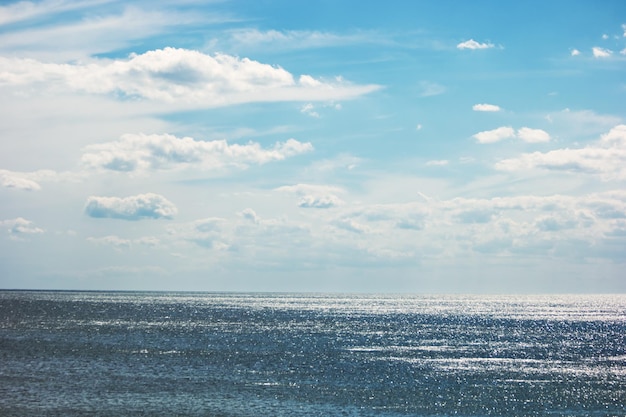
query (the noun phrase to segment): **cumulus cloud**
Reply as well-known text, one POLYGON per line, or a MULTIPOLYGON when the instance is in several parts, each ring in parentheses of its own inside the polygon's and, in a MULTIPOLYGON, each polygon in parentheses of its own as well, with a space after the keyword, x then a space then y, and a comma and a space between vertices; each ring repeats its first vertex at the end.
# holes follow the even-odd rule
POLYGON ((527 127, 523 127, 517 130, 517 132, 511 127, 499 127, 499 128, 487 131, 480 132, 472 136, 477 140, 478 143, 487 144, 498 142, 504 139, 513 138, 517 138, 529 143, 535 143, 546 142, 550 140, 550 135, 546 132, 540 129, 532 129, 527 127))
POLYGON ((536 168, 548 170, 582 173, 588 173, 600 176, 604 180, 626 179, 626 125, 617 125, 606 134, 601 136, 600 140, 586 147, 571 149, 558 149, 547 152, 537 152, 524 154, 519 157, 502 160, 495 165, 496 169, 508 171, 526 170, 536 168))
POLYGON ((457 49, 462 49, 460 50, 467 49, 475 50, 478 49, 487 49, 495 47, 496 46, 490 43, 480 43, 474 40, 475 39, 471 39, 457 44, 457 49))
POLYGON ((572 57, 573 56, 578 56, 582 53, 577 49, 572 49, 570 53, 572 57))
POLYGON ((303 143, 291 138, 284 142, 278 142, 272 147, 264 150, 259 143, 251 142, 245 145, 235 144, 229 144, 224 140, 202 141, 187 137, 180 138, 169 134, 125 134, 116 141, 88 146, 82 157, 82 162, 86 167, 128 172, 148 170, 160 170, 182 168, 192 165, 205 170, 212 170, 230 166, 245 168, 250 164, 262 164, 283 159, 314 150, 310 142, 303 143))
POLYGON ((0 221, 0 226, 6 228, 7 232, 15 238, 19 239, 22 235, 39 234, 44 233, 43 229, 36 227, 32 221, 25 219, 19 216, 18 218, 0 221))
POLYGON ((187 103, 196 106, 214 107, 247 102, 280 101, 315 101, 353 98, 377 90, 379 85, 353 85, 340 78, 329 81, 318 80, 309 75, 301 75, 298 79, 284 69, 249 59, 222 54, 209 55, 193 50, 166 48, 132 55, 126 60, 94 59, 87 63, 70 63, 66 64, 46 63, 30 59, 0 57, 0 85, 27 86, 42 89, 57 89, 98 94, 116 95, 121 98, 134 97, 168 103, 187 103))
POLYGON ((502 110, 499 106, 491 104, 477 104, 472 107, 473 111, 486 112, 498 112, 502 110))
POLYGON ((504 139, 510 138, 515 136, 515 130, 511 127, 499 127, 499 128, 487 131, 483 131, 478 133, 472 136, 480 143, 483 144, 495 143, 504 139))
POLYGON ((593 56, 596 58, 609 58, 613 53, 614 52, 610 50, 605 48, 597 47, 593 47, 592 50, 593 56))
POLYGON ((6 188, 12 188, 29 191, 40 190, 41 186, 36 182, 28 178, 22 173, 13 172, 5 170, 0 170, 0 185, 6 188))
POLYGON ((324 185, 300 184, 289 186, 283 186, 275 189, 276 191, 283 192, 293 193, 301 197, 297 205, 302 208, 330 208, 339 206, 343 204, 343 202, 336 194, 344 192, 342 188, 324 185))
POLYGON ((157 219, 163 218, 168 219, 172 218, 177 212, 176 206, 161 195, 149 193, 124 198, 93 196, 89 197, 85 206, 85 213, 89 216, 95 218, 109 218, 126 220, 157 219))
POLYGON ((526 127, 522 127, 517 132, 517 137, 522 140, 529 143, 534 143, 547 142, 551 139, 549 134, 543 130, 539 129, 533 129, 526 127))

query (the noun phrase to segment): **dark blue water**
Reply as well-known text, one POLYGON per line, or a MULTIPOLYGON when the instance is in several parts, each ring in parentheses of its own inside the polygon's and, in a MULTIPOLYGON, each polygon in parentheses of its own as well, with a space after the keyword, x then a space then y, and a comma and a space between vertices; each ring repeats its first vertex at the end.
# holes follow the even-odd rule
POLYGON ((43 292, 0 291, 0 416, 454 416, 626 416, 626 296, 544 296, 524 297, 261 294, 43 292))

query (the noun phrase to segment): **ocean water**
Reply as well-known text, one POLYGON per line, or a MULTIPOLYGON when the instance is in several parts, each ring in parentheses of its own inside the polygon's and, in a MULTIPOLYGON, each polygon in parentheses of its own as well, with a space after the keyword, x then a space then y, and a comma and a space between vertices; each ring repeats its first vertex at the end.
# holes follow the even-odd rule
POLYGON ((0 291, 0 416, 440 416, 626 416, 626 296, 447 296, 195 293, 0 291))

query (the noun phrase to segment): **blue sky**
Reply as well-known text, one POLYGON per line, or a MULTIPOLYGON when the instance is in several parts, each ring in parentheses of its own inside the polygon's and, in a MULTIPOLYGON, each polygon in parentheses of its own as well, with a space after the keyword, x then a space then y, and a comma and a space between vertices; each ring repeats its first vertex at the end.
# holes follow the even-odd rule
POLYGON ((3 2, 0 15, 0 288, 286 291, 482 292, 514 293, 626 292, 626 5, 623 1, 435 2, 151 1, 53 0, 36 2, 3 2))

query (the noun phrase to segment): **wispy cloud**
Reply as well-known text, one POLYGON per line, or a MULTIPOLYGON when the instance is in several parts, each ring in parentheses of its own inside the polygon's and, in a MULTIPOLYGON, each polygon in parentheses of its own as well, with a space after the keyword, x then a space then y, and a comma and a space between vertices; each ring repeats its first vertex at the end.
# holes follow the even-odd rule
POLYGON ((420 92, 420 96, 425 97, 440 95, 446 92, 447 88, 440 84, 433 82, 423 81, 419 83, 420 92))
POLYGON ((37 191, 41 189, 41 182, 59 182, 63 181, 68 182, 78 182, 82 176, 82 173, 64 172, 60 173, 52 170, 40 170, 29 172, 19 172, 0 169, 0 186, 7 188, 11 188, 28 191, 37 191))
MULTIPOLYGON (((381 34, 372 32, 360 31, 342 34, 322 31, 290 30, 281 31, 279 30, 271 30, 263 31, 253 28, 247 28, 245 29, 239 29, 228 32, 229 38, 228 42, 241 49, 259 48, 284 51, 288 50, 317 48, 341 46, 362 43, 389 43, 381 34)), ((220 40, 214 40, 219 44, 220 40)))
POLYGON ((460 50, 467 49, 473 50, 482 49, 488 49, 493 48, 496 46, 494 44, 488 43, 482 43, 478 42, 473 39, 471 39, 457 44, 457 49, 462 49, 460 50))

